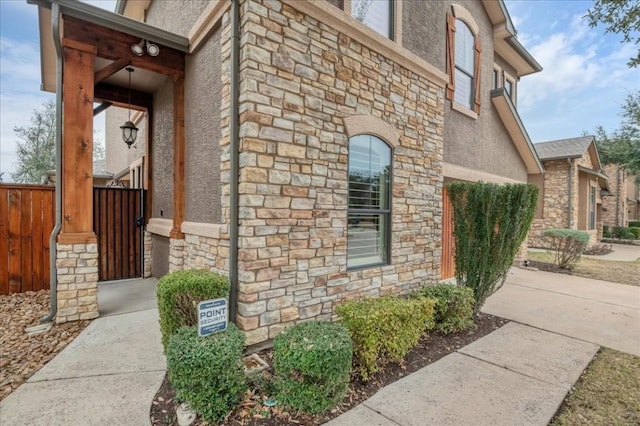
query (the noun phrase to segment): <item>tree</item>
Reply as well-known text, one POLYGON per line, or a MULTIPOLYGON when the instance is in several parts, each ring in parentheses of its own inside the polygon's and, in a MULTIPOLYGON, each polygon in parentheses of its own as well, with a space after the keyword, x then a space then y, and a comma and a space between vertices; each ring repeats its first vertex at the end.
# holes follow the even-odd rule
POLYGON ((604 164, 616 164, 630 173, 640 175, 640 91, 627 95, 621 114, 622 119, 620 127, 612 132, 608 132, 601 126, 597 126, 596 131, 597 138, 596 142, 601 159, 604 164))
POLYGON ((42 108, 34 110, 31 119, 31 125, 26 127, 15 127, 14 132, 18 138, 23 141, 17 143, 17 148, 18 166, 16 171, 12 173, 12 177, 15 182, 26 183, 42 183, 46 177, 46 172, 55 168, 55 105, 52 101, 43 104, 42 108))
MULTIPOLYGON (((588 10, 586 17, 589 23, 592 28, 602 24, 606 26, 605 33, 623 34, 623 42, 640 45, 640 2, 637 0, 595 0, 594 6, 588 10)), ((630 67, 636 67, 640 65, 640 48, 637 55, 631 58, 627 65, 630 67)))
MULTIPOLYGON (((17 144, 18 169, 12 175, 13 181, 21 183, 41 183, 45 181, 47 172, 56 168, 55 157, 55 136, 56 114, 55 102, 45 102, 41 108, 33 111, 30 126, 22 127, 14 127, 14 132, 20 140, 17 144)), ((105 149, 101 141, 94 134, 93 160, 104 159, 105 149)))

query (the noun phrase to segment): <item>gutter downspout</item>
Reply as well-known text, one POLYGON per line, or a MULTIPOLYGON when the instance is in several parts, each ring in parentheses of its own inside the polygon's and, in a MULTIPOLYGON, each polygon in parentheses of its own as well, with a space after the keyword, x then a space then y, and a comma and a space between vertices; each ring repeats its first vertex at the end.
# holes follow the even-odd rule
POLYGON ((238 252, 239 220, 239 196, 238 192, 239 182, 239 92, 238 83, 239 61, 239 0, 231 0, 231 35, 230 82, 230 197, 229 266, 230 291, 229 302, 230 321, 236 324, 238 292, 238 252))
POLYGON ((568 229, 572 229, 572 215, 573 205, 572 201, 573 191, 573 167, 571 158, 567 159, 569 167, 568 169, 569 177, 568 175, 569 185, 569 189, 568 193, 569 197, 568 202, 568 229))
POLYGON ((59 4, 53 2, 51 16, 53 37, 57 58, 56 87, 56 131, 55 135, 56 151, 56 173, 57 175, 55 185, 55 224, 50 237, 50 255, 49 259, 50 263, 50 310, 48 314, 40 319, 40 323, 47 323, 53 321, 57 313, 57 268, 56 264, 57 254, 57 247, 56 242, 61 229, 62 210, 62 105, 63 63, 62 56, 63 54, 60 39, 60 15, 59 4))

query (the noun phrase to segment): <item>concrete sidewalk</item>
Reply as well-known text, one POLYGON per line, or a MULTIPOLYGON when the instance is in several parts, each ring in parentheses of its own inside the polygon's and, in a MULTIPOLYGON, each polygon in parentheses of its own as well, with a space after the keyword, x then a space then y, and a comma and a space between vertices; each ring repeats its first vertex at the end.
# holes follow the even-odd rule
POLYGON ((567 393, 599 349, 596 345, 515 323, 509 323, 498 330, 420 370, 382 389, 371 398, 350 411, 326 424, 333 426, 398 425, 407 426, 438 425, 506 425, 547 425, 556 412, 567 393))
POLYGON ((155 280, 137 280, 137 282, 123 282, 115 284, 100 284, 99 297, 102 317, 95 320, 73 341, 52 360, 4 400, 0 402, 0 425, 20 426, 57 425, 146 425, 150 423, 149 412, 151 403, 164 378, 166 366, 161 344, 157 309, 149 307, 155 306, 155 280))
POLYGON ((504 286, 487 300, 483 308, 484 312, 557 333, 640 356, 640 287, 614 283, 561 274, 512 268, 504 286))

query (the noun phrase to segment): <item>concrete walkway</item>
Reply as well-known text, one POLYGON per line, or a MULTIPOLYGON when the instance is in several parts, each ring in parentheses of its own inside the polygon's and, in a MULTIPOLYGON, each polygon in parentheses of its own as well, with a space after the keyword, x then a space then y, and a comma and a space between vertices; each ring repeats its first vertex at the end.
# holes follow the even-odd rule
MULTIPOLYGON (((390 425, 547 425, 568 392, 601 345, 640 355, 640 288, 551 273, 513 269, 504 287, 487 301, 483 311, 515 320, 495 332, 384 388, 367 401, 328 423, 333 426, 390 425)), ((104 316, 96 320, 53 360, 0 404, 0 425, 148 425, 150 404, 165 375, 165 362, 160 341, 157 309, 153 308, 155 282, 139 282, 143 287, 131 287, 131 283, 112 283, 101 285, 99 294, 104 316)))
POLYGON ((137 280, 127 282, 101 283, 99 289, 99 301, 102 317, 95 320, 72 342, 52 360, 9 396, 0 403, 0 425, 44 425, 148 425, 151 400, 161 385, 165 372, 165 359, 162 351, 158 321, 158 312, 155 306, 155 280, 137 280))
POLYGON ((496 293, 488 299, 483 308, 485 312, 539 328, 636 355, 640 355, 640 287, 613 283, 568 275, 513 268, 504 286, 496 293))

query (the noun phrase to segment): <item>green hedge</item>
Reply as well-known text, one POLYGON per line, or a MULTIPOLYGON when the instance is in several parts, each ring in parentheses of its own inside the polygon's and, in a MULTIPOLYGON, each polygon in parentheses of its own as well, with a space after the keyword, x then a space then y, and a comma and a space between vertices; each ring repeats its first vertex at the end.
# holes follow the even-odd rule
POLYGON ((543 237, 548 240, 551 247, 555 252, 554 263, 564 269, 571 269, 580 258, 583 252, 586 248, 589 242, 589 235, 587 232, 570 229, 548 229, 543 231, 543 237))
POLYGON ((629 221, 628 224, 629 227, 632 228, 640 228, 640 221, 629 221))
POLYGON ((433 286, 425 286, 416 292, 416 296, 431 298, 435 300, 435 329, 445 334, 458 332, 470 328, 474 326, 473 315, 475 302, 472 289, 462 286, 441 284, 433 286))
POLYGON ((359 373, 363 380, 368 380, 371 374, 388 362, 400 362, 410 349, 414 347, 427 330, 434 328, 434 310, 435 300, 426 298, 415 298, 407 299, 391 296, 374 299, 364 299, 345 302, 337 307, 336 311, 349 331, 354 344, 354 362, 359 373))
POLYGON ((347 392, 353 352, 352 343, 348 332, 342 325, 323 321, 311 321, 298 324, 281 332, 275 339, 273 357, 276 388, 278 392, 278 401, 285 406, 311 413, 319 413, 332 408, 342 400, 347 392))
POLYGON ((238 404, 246 389, 242 359, 245 342, 244 334, 237 329, 234 324, 229 324, 226 331, 206 337, 198 337, 197 327, 181 327, 169 340, 166 352, 168 377, 176 393, 176 399, 180 402, 187 402, 207 422, 219 421, 238 404))
POLYGON ((535 185, 519 184, 509 184, 501 185, 486 183, 453 182, 446 185, 453 210, 455 250, 455 273, 457 284, 473 288, 475 301, 474 311, 478 312, 488 297, 504 284, 509 270, 517 253, 529 230, 536 208, 538 189, 535 185))
POLYGON ((163 346, 166 350, 169 339, 181 326, 197 326, 197 304, 201 301, 218 298, 228 297, 230 286, 228 278, 219 274, 204 270, 185 270, 174 272, 166 275, 160 279, 157 285, 157 297, 163 346))
POLYGON ((634 239, 640 239, 640 227, 628 227, 629 230, 634 237, 634 239))

